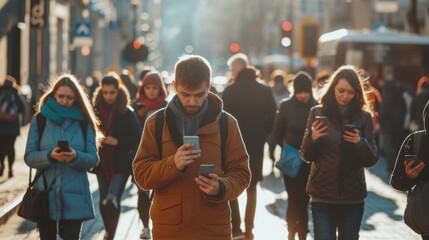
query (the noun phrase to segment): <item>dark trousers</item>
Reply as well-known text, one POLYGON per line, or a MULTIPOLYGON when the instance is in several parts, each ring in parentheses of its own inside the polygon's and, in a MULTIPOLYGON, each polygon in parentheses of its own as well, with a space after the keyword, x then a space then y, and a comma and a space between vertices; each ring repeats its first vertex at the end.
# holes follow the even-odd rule
POLYGON ((6 156, 8 156, 9 170, 11 170, 15 159, 15 154, 14 145, 16 138, 16 136, 10 136, 0 135, 0 160, 2 171, 4 168, 4 160, 6 156))
MULTIPOLYGON (((114 239, 114 238, 120 214, 120 200, 126 184, 127 176, 126 180, 119 184, 121 186, 115 186, 116 206, 110 201, 104 202, 103 201, 109 193, 109 188, 113 181, 107 181, 104 177, 102 172, 97 173, 97 178, 99 186, 100 198, 100 211, 104 224, 107 235, 107 240, 114 239)), ((115 185, 117 184, 113 183, 115 185)))
POLYGON ((364 203, 352 204, 333 204, 314 202, 311 205, 314 227, 315 240, 329 240, 336 239, 336 231, 338 227, 338 240, 355 240, 359 239, 359 232, 364 210, 364 203))
MULTIPOLYGON (((252 181, 250 185, 247 189, 246 191, 247 195, 247 199, 245 217, 245 229, 246 233, 251 233, 253 229, 254 225, 253 226, 254 221, 256 208, 257 198, 257 191, 256 187, 258 182, 256 181, 252 181)), ((238 206, 238 201, 239 200, 235 199, 231 201, 230 200, 231 215, 232 231, 238 231, 240 228, 241 223, 239 205, 238 206)))
POLYGON ((286 218, 289 235, 289 239, 295 239, 296 232, 300 240, 306 239, 308 231, 308 209, 309 197, 305 190, 308 176, 309 172, 309 164, 302 164, 300 169, 296 178, 291 178, 283 174, 283 178, 288 197, 288 202, 286 212, 286 218))
POLYGON ((149 211, 151 203, 149 196, 150 196, 150 191, 146 190, 143 190, 139 189, 138 196, 138 206, 137 206, 140 218, 143 224, 144 228, 148 228, 149 226, 149 211))
MULTIPOLYGON (((61 238, 65 240, 75 240, 80 239, 81 230, 83 221, 81 220, 59 220, 58 232, 61 238)), ((57 221, 52 220, 48 219, 49 220, 44 220, 38 223, 39 232, 41 240, 55 240, 57 235, 57 221)))

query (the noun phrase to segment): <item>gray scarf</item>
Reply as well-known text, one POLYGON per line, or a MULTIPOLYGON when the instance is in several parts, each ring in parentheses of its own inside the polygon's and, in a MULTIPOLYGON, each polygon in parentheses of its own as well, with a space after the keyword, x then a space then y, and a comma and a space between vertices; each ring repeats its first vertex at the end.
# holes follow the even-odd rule
POLYGON ((188 115, 181 104, 179 99, 176 94, 169 103, 167 107, 171 109, 174 114, 176 126, 179 133, 181 137, 186 136, 193 136, 197 135, 199 124, 201 123, 204 116, 207 111, 208 107, 208 100, 206 99, 203 104, 200 110, 197 114, 193 115, 188 115))

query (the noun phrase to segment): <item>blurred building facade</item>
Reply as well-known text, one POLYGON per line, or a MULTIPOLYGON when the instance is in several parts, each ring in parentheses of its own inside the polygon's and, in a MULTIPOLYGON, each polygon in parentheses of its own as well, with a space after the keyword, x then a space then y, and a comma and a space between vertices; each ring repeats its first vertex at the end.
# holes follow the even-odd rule
MULTIPOLYGON (((300 24, 306 19, 310 18, 319 25, 319 34, 342 28, 371 29, 382 27, 392 28, 398 31, 410 31, 406 17, 411 0, 231 0, 227 1, 209 0, 75 0, 0 0, 0 83, 7 73, 15 77, 21 85, 29 85, 33 91, 33 96, 39 96, 53 73, 72 72, 83 80, 95 70, 103 72, 130 67, 137 71, 143 65, 152 65, 159 69, 172 71, 177 58, 183 54, 201 54, 210 60, 216 74, 223 74, 227 69, 225 64, 228 57, 233 54, 229 47, 232 42, 238 44, 240 51, 248 54, 254 64, 263 64, 266 59, 285 63, 292 58, 294 64, 300 65, 298 53, 300 24), (148 61, 137 63, 128 63, 122 56, 122 51, 127 43, 136 39, 149 47, 148 61), (285 19, 293 23, 292 44, 288 47, 283 47, 280 42, 282 34, 280 26, 285 19), (394 4, 397 8, 383 9, 379 7, 381 2, 389 2, 394 4), (79 28, 81 24, 89 29, 79 28), (75 39, 84 33, 83 38, 75 39)), ((424 34, 429 34, 424 28, 429 28, 425 21, 429 21, 429 0, 419 0, 416 15, 424 34)))

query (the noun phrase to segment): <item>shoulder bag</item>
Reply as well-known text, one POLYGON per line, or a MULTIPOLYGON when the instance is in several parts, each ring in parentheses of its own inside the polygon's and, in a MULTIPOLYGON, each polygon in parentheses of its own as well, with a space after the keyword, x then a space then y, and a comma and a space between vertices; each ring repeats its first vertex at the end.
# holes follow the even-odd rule
POLYGON ((285 144, 282 149, 281 155, 279 160, 275 163, 276 168, 277 168, 284 174, 292 178, 294 178, 297 176, 302 163, 303 163, 303 160, 302 160, 298 149, 288 144, 285 144))
POLYGON ((30 167, 29 186, 26 192, 23 197, 22 201, 19 206, 17 213, 17 215, 27 220, 34 222, 39 222, 42 220, 49 218, 49 198, 48 193, 49 191, 47 181, 43 170, 37 173, 33 181, 31 183, 31 169, 30 167), (38 179, 42 174, 43 178, 44 186, 45 191, 41 191, 35 188, 34 189, 34 185, 38 179))

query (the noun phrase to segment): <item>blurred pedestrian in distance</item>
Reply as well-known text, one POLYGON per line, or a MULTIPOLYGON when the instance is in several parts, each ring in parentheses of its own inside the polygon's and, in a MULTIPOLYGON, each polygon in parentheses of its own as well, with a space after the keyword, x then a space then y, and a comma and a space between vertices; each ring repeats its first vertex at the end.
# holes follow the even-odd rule
POLYGON ((80 239, 82 224, 84 220, 94 219, 95 215, 87 172, 96 166, 99 161, 97 153, 97 142, 96 137, 101 135, 98 126, 98 121, 88 98, 75 76, 68 74, 63 74, 55 78, 48 91, 41 97, 37 114, 31 121, 24 158, 28 166, 37 169, 37 174, 43 174, 38 179, 34 187, 41 191, 45 191, 44 179, 48 184, 49 194, 49 209, 45 218, 38 221, 37 225, 41 240, 57 239, 57 234, 64 239, 80 239), (65 151, 58 146, 58 141, 68 141, 68 147, 65 151))
POLYGON ((316 76, 315 83, 316 81, 316 92, 317 94, 316 99, 320 99, 320 97, 323 93, 321 92, 323 88, 328 82, 330 75, 330 74, 328 71, 324 70, 319 72, 318 72, 316 76))
POLYGON ((194 55, 187 55, 180 58, 175 67, 175 79, 173 83, 177 93, 169 103, 166 109, 158 114, 163 114, 162 132, 160 137, 156 135, 160 115, 153 114, 146 122, 142 139, 133 167, 136 182, 143 189, 153 189, 154 193, 153 203, 150 211, 153 224, 153 239, 181 239, 198 240, 203 239, 222 240, 231 238, 230 213, 228 201, 237 198, 248 186, 251 174, 249 170, 247 153, 236 120, 228 114, 222 112, 222 103, 221 99, 209 91, 211 83, 211 68, 207 60, 200 56, 194 55), (214 165, 213 173, 209 173, 209 178, 202 176, 199 171, 202 163, 214 165), (199 149, 192 149, 193 143, 183 143, 184 136, 199 136, 199 149), (222 145, 220 124, 224 119, 228 127, 225 142, 225 147, 221 149, 222 145), (162 142, 160 150, 157 142, 162 142))
POLYGON ((417 85, 417 88, 416 95, 413 99, 411 104, 410 115, 410 131, 414 132, 415 131, 424 129, 423 114, 423 110, 426 104, 429 100, 429 78, 425 76, 423 76, 419 81, 417 85))
POLYGON ((128 91, 117 74, 113 72, 109 72, 101 81, 101 86, 96 90, 93 102, 97 115, 101 122, 101 128, 106 136, 99 150, 100 160, 100 165, 93 171, 96 173, 99 186, 100 196, 100 211, 106 231, 105 239, 114 239, 115 234, 120 214, 120 210, 121 206, 120 201, 127 181, 132 171, 132 162, 134 158, 135 152, 141 136, 141 129, 136 116, 132 108, 128 105, 130 101, 128 91))
POLYGON ((380 93, 377 88, 373 87, 373 86, 370 80, 370 75, 367 71, 363 69, 358 69, 358 73, 361 79, 362 85, 364 90, 364 94, 365 94, 370 104, 369 105, 370 109, 371 109, 373 125, 374 131, 374 135, 377 147, 379 147, 380 146, 379 141, 379 133, 380 125, 378 119, 380 108, 381 103, 382 105, 382 98, 380 93))
MULTIPOLYGON (((158 109, 163 108, 167 105, 166 99, 167 93, 164 82, 158 72, 152 72, 147 73, 138 89, 137 98, 133 101, 132 105, 137 115, 141 127, 144 127, 147 119, 150 115, 158 110, 158 109)), ((141 234, 141 239, 150 239, 149 218, 150 201, 149 196, 149 190, 139 189, 138 196, 138 209, 139 215, 144 227, 141 234)))
MULTIPOLYGON (((270 76, 270 83, 272 84, 271 88, 276 104, 278 110, 281 101, 284 100, 289 97, 290 93, 287 87, 287 83, 285 83, 287 74, 286 72, 280 69, 276 69, 278 70, 273 71, 270 76)), ((275 158, 274 154, 277 144, 272 131, 268 136, 267 138, 267 142, 269 147, 269 154, 270 158, 273 162, 273 169, 274 167, 275 158)))
POLYGON ((379 119, 380 127, 380 135, 382 146, 382 151, 387 163, 387 171, 391 174, 395 163, 397 153, 399 150, 404 133, 404 123, 407 110, 405 99, 403 97, 402 92, 396 81, 392 80, 387 80, 384 85, 382 91, 382 97, 383 101, 380 107, 379 119))
POLYGON ((99 87, 102 76, 102 75, 100 71, 92 71, 91 75, 86 79, 86 85, 88 88, 88 93, 89 99, 93 99, 94 94, 95 90, 99 87))
POLYGON ((146 75, 148 73, 152 71, 156 71, 155 70, 153 67, 149 66, 145 66, 141 72, 140 73, 138 85, 140 87, 144 78, 146 75))
MULTIPOLYGON (((277 144, 281 146, 287 144, 294 148, 299 149, 301 145, 305 130, 310 110, 313 106, 317 105, 317 101, 313 98, 312 83, 311 76, 306 73, 301 71, 294 76, 293 85, 294 90, 292 97, 286 100, 282 101, 276 115, 274 126, 274 133, 277 144)), ((285 188, 288 194, 288 201, 286 213, 286 218, 288 230, 288 240, 294 240, 296 235, 302 240, 306 239, 308 231, 308 207, 309 197, 305 191, 310 168, 310 164, 303 163, 300 167, 298 174, 294 179, 284 174, 283 177, 285 188)))
MULTIPOLYGON (((393 188, 402 191, 410 191, 415 186, 420 183, 424 183, 429 181, 429 169, 425 166, 429 164, 429 149, 423 146, 429 146, 429 138, 427 131, 429 128, 429 102, 427 102, 423 110, 423 114, 421 115, 423 123, 423 131, 414 132, 405 138, 398 153, 395 166, 391 176, 390 183, 393 188), (417 134, 421 134, 422 138, 416 138, 417 134), (415 142, 420 141, 419 144, 415 142)), ((421 236, 423 240, 429 240, 429 234, 425 234, 421 236)), ((429 229, 421 229, 427 232, 429 229)))
POLYGON ((326 239, 336 239, 338 229, 338 239, 358 239, 361 222, 364 210, 364 200, 367 194, 364 171, 363 167, 372 167, 378 160, 378 152, 374 140, 372 121, 370 113, 366 111, 368 105, 359 76, 354 67, 350 66, 342 66, 333 73, 332 78, 326 86, 327 90, 321 99, 321 105, 316 106, 311 109, 301 148, 301 154, 304 160, 312 163, 306 190, 310 197, 312 215, 313 219, 315 240, 326 239))
POLYGON ((421 92, 424 84, 429 84, 429 76, 425 75, 423 76, 419 79, 419 80, 417 84, 417 88, 416 92, 417 94, 421 92))
POLYGON ((3 174, 5 169, 5 162, 4 162, 6 155, 8 158, 8 176, 9 178, 13 177, 13 164, 15 160, 15 150, 14 146, 16 138, 20 133, 20 128, 19 113, 22 113, 24 110, 24 104, 20 97, 20 89, 16 82, 15 78, 9 75, 8 74, 4 80, 3 84, 0 88, 0 178, 3 174))
POLYGON ((123 69, 120 75, 120 77, 123 83, 127 89, 129 94, 130 99, 135 99, 137 92, 137 85, 135 81, 134 77, 131 72, 130 73, 127 69, 123 69))
MULTIPOLYGON (((229 112, 237 119, 249 156, 249 160, 252 177, 250 185, 246 190, 247 196, 245 219, 245 235, 246 239, 253 239, 253 233, 257 194, 256 186, 262 179, 262 169, 264 153, 264 147, 268 134, 272 131, 273 122, 277 107, 271 89, 257 82, 257 72, 254 67, 248 66, 247 56, 241 53, 232 56, 227 62, 234 78, 234 83, 226 88, 223 95, 224 107, 225 111, 229 112)), ((239 239, 243 237, 242 235, 240 213, 237 199, 230 202, 232 214, 232 221, 233 239, 239 239)))

